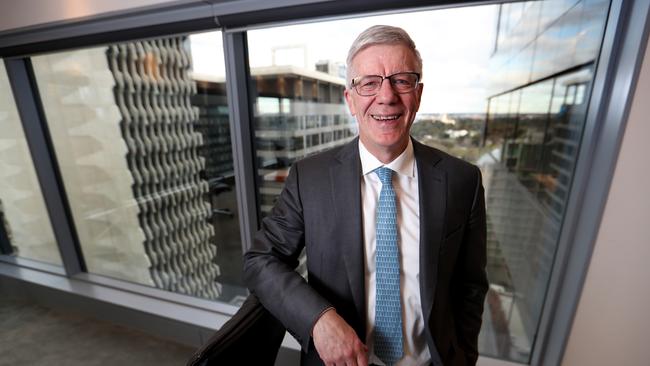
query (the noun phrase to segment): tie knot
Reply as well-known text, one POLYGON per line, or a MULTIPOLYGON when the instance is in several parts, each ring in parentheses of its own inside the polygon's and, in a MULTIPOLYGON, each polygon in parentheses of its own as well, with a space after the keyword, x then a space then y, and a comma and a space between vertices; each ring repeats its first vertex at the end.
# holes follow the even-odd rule
POLYGON ((375 170, 375 172, 379 178, 383 186, 384 185, 392 186, 392 176, 393 172, 390 168, 384 167, 380 167, 375 170))

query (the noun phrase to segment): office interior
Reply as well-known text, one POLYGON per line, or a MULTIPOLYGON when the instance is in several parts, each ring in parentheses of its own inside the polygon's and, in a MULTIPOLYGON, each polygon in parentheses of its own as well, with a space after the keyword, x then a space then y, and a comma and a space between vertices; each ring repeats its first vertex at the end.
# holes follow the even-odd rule
MULTIPOLYGON (((469 1, 212 0, 48 1, 0 2, 0 299, 20 298, 45 309, 82 314, 89 327, 97 321, 156 340, 148 345, 174 350, 176 358, 203 344, 234 315, 249 294, 241 279, 241 260, 260 222, 273 206, 293 161, 353 141, 358 130, 344 103, 346 51, 354 36, 370 25, 381 23, 401 26, 411 34, 423 56, 425 95, 411 133, 413 138, 479 165, 484 178, 488 219, 488 292, 479 344, 479 365, 647 365, 650 324, 644 310, 650 308, 648 219, 650 168, 643 158, 649 151, 650 52, 647 47, 650 1, 614 0, 469 1)), ((298 365, 300 345, 287 333, 275 365, 298 365)), ((304 256, 295 270, 306 275, 304 256)), ((27 348, 30 335, 15 334, 27 348)), ((10 339, 5 350, 18 350, 10 339)), ((19 310, 6 306, 3 315, 19 310)))

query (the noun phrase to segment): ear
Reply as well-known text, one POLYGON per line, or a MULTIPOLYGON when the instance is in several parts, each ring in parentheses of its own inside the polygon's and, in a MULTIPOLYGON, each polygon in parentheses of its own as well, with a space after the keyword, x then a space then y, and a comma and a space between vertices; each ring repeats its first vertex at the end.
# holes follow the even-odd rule
POLYGON ((423 88, 423 84, 421 83, 420 83, 417 88, 416 90, 417 106, 416 111, 420 109, 419 108, 421 100, 423 88))
POLYGON ((353 98, 351 94, 351 90, 346 87, 344 91, 344 95, 349 109, 352 116, 356 116, 356 109, 353 98))

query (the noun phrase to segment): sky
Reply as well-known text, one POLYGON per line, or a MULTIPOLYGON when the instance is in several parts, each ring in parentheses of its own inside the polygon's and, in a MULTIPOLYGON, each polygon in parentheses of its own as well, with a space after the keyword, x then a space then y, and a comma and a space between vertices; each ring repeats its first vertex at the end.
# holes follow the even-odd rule
MULTIPOLYGON (((495 5, 414 12, 326 21, 252 30, 248 31, 250 67, 273 66, 275 52, 275 65, 291 65, 313 69, 316 62, 322 60, 344 63, 350 45, 359 33, 374 24, 384 24, 402 27, 411 35, 423 59, 423 81, 424 87, 420 113, 486 113, 487 98, 486 83, 488 79, 488 66, 490 57, 494 48, 498 9, 495 5)), ((194 73, 223 78, 224 68, 221 32, 210 32, 190 36, 194 73)))

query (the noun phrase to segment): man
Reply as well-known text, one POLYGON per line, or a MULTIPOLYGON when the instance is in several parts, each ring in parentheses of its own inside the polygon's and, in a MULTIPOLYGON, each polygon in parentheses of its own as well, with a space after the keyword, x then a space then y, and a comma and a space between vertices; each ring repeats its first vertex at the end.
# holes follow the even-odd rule
POLYGON ((485 272, 486 253, 485 244, 486 231, 484 197, 479 170, 473 165, 411 140, 409 131, 419 107, 423 86, 419 81, 423 64, 411 38, 402 29, 388 26, 374 26, 363 32, 352 45, 348 57, 348 86, 345 95, 349 108, 359 123, 359 138, 348 144, 294 163, 276 206, 264 220, 251 249, 245 256, 245 280, 267 309, 278 318, 301 344, 303 365, 474 365, 477 358, 477 341, 487 283, 485 272), (307 255, 308 283, 295 270, 303 246, 307 255))

